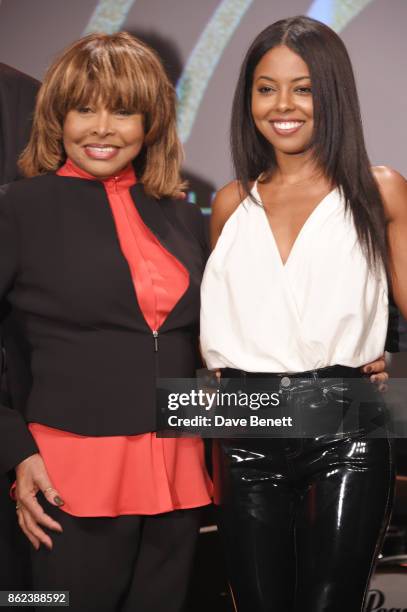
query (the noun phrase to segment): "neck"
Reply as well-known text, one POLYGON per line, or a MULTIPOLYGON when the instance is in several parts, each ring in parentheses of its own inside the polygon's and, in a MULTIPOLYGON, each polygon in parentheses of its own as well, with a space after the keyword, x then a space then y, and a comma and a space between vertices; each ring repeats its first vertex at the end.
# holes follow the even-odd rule
POLYGON ((115 188, 128 188, 136 183, 136 176, 132 164, 130 163, 123 169, 118 172, 113 176, 101 177, 96 177, 81 168, 68 158, 65 163, 56 173, 58 176, 67 176, 91 180, 96 180, 102 182, 105 186, 111 184, 114 179, 115 188))
POLYGON ((291 186, 321 179, 325 174, 318 164, 313 156, 311 151, 307 151, 303 153, 295 154, 288 154, 277 151, 275 153, 277 166, 273 173, 273 181, 283 186, 291 186))

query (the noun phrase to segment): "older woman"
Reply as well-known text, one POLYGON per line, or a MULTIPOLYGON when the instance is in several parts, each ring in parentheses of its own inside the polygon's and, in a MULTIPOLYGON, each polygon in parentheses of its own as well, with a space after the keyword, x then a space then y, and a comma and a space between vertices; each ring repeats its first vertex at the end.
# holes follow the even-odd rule
POLYGON ((0 407, 1 442, 0 463, 4 471, 16 466, 17 517, 32 546, 33 589, 69 589, 72 610, 181 611, 199 524, 199 507, 210 502, 210 482, 205 469, 202 442, 197 439, 156 439, 155 433, 155 377, 191 377, 196 367, 200 283, 206 255, 205 234, 200 209, 177 199, 183 185, 179 175, 181 151, 175 128, 174 92, 154 51, 124 32, 113 35, 89 35, 67 49, 48 71, 38 97, 31 139, 19 163, 28 178, 5 189, 0 204, 0 291, 11 307, 5 340, 9 358, 9 383, 16 410, 0 407))

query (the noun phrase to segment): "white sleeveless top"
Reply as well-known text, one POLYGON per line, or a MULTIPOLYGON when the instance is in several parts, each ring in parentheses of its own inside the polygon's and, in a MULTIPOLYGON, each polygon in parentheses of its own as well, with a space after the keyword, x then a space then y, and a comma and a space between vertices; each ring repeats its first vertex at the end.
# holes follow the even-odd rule
POLYGON ((227 221, 206 266, 201 291, 201 349, 208 368, 230 367, 252 372, 298 372, 335 365, 360 367, 383 354, 388 322, 388 291, 384 267, 371 272, 358 240, 351 213, 345 211, 344 199, 336 187, 315 208, 303 226, 284 266, 255 183, 252 192, 259 203, 255 203, 248 197, 241 203, 227 221))

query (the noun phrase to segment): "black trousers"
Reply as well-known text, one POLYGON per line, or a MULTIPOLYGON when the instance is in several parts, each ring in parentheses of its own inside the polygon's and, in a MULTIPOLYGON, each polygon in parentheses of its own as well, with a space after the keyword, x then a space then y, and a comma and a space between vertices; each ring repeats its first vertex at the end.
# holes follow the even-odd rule
POLYGON ((22 532, 17 522, 16 515, 15 503, 10 497, 9 493, 13 477, 12 475, 0 475, 0 590, 26 590, 29 586, 29 548, 30 544, 22 532))
MULTIPOLYGON (((219 527, 224 544, 232 590, 238 612, 361 612, 366 590, 390 515, 393 494, 394 472, 391 443, 386 437, 374 438, 368 428, 384 420, 385 410, 375 390, 365 382, 366 401, 360 419, 350 418, 351 423, 359 422, 359 426, 340 435, 324 435, 299 439, 239 439, 221 440, 217 447, 215 464, 219 504, 219 527)), ((285 401, 293 403, 302 415, 307 409, 327 411, 336 402, 343 402, 347 386, 330 385, 329 381, 311 383, 309 380, 285 392, 285 401)))
POLYGON ((58 590, 70 590, 70 612, 180 612, 184 607, 200 521, 200 509, 183 510, 152 516, 123 516, 115 518, 76 518, 47 504, 45 510, 59 522, 64 530, 62 534, 50 533, 54 543, 53 550, 49 551, 42 546, 38 552, 33 549, 31 554, 33 589, 58 590))

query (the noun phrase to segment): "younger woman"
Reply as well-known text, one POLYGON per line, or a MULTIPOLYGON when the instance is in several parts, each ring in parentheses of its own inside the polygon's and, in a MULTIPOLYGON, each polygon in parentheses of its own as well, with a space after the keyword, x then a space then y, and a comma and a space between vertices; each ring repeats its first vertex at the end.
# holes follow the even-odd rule
POLYGON ((317 415, 320 421, 339 408, 351 415, 350 401, 356 387, 363 402, 356 424, 345 423, 344 436, 331 431, 303 439, 228 439, 220 443, 218 471, 221 502, 221 530, 225 541, 233 593, 239 612, 359 612, 390 514, 394 471, 390 440, 368 436, 372 426, 386 418, 381 399, 374 386, 361 380, 361 366, 383 354, 387 327, 388 297, 386 266, 389 270, 394 298, 403 315, 407 315, 407 187, 400 174, 386 167, 371 168, 365 150, 356 87, 349 58, 341 39, 326 25, 303 16, 279 21, 264 30, 253 42, 244 60, 234 98, 231 137, 237 180, 220 191, 214 201, 211 231, 214 250, 208 262, 202 287, 201 346, 208 367, 221 369, 222 377, 246 379, 247 390, 256 390, 256 377, 270 378, 280 391, 281 405, 296 411, 304 419, 317 415))

